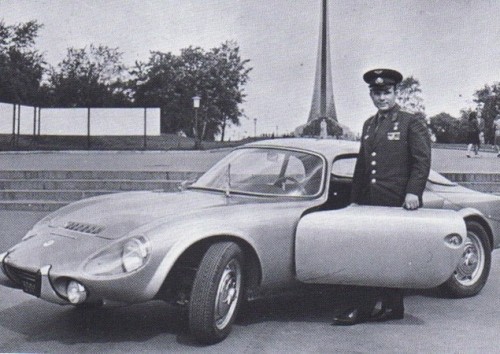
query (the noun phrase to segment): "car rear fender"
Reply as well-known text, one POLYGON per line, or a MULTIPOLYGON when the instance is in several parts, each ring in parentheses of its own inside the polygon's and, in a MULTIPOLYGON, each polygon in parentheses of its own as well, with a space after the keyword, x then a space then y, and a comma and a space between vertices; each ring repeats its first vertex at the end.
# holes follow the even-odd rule
POLYGON ((402 208, 363 206, 350 206, 345 209, 315 212, 304 216, 298 224, 296 239, 296 275, 298 280, 308 283, 329 284, 343 284, 368 286, 412 288, 431 288, 439 285, 448 279, 456 268, 463 253, 466 230, 464 219, 461 214, 451 210, 421 209, 414 211, 407 211, 402 208))
POLYGON ((474 208, 465 208, 458 210, 458 212, 464 220, 473 220, 479 223, 484 227, 486 232, 487 232, 491 247, 492 250, 500 246, 500 223, 487 217, 480 211, 474 208))

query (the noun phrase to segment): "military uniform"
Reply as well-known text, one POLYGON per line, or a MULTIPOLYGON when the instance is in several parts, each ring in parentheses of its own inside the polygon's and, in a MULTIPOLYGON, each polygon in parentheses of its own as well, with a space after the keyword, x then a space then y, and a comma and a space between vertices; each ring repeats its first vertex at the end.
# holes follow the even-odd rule
POLYGON ((430 170, 431 151, 429 134, 424 121, 412 114, 403 111, 397 105, 383 115, 378 113, 367 120, 363 127, 360 151, 353 176, 352 202, 360 204, 388 206, 402 206, 407 193, 417 195, 421 201, 422 196, 430 170))
MULTIPOLYGON (((362 133, 360 150, 354 173, 351 199, 354 203, 370 205, 400 207, 404 206, 412 210, 418 207, 417 202, 422 206, 422 196, 430 170, 431 149, 430 138, 425 122, 412 114, 402 111, 395 101, 395 86, 402 81, 402 76, 399 72, 389 69, 375 69, 364 74, 363 78, 370 86, 370 95, 379 112, 365 122, 362 133), (408 193, 418 197, 418 201, 414 198, 405 199, 408 193)), ((362 300, 334 318, 334 325, 350 325, 366 321, 382 321, 394 319, 402 319, 404 315, 403 291, 399 289, 365 287, 360 291, 363 295, 362 300), (383 308, 374 314, 375 306, 380 299, 383 308)))

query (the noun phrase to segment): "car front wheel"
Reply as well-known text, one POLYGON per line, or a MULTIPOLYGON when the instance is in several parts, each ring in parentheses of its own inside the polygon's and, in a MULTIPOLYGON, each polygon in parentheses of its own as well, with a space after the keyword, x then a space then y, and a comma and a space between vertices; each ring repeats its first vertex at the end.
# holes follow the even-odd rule
POLYGON ((486 231, 482 225, 474 221, 466 221, 467 233, 467 237, 465 241, 465 246, 463 254, 459 264, 456 269, 453 275, 440 287, 448 297, 459 298, 475 296, 479 293, 485 284, 489 274, 491 262, 491 248, 486 231))
POLYGON ((200 342, 210 344, 223 340, 230 332, 242 299, 244 282, 243 263, 243 253, 240 247, 232 242, 222 242, 211 245, 203 257, 194 280, 189 305, 189 325, 192 335, 200 342))

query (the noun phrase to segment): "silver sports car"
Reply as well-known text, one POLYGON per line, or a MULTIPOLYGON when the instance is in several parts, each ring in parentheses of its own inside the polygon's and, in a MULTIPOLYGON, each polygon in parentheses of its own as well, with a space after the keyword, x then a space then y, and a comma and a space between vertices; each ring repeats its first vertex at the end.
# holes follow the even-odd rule
POLYGON ((352 205, 349 200, 353 170, 359 147, 358 143, 326 139, 297 139, 268 140, 249 144, 234 150, 193 183, 176 193, 150 192, 127 192, 85 199, 66 206, 42 219, 23 237, 22 241, 0 256, 1 268, 15 287, 47 301, 81 307, 112 304, 129 304, 159 299, 186 306, 191 333, 199 342, 212 343, 222 340, 228 335, 241 303, 249 297, 306 283, 375 286, 406 288, 440 288, 452 297, 474 296, 485 285, 490 269, 491 251, 500 245, 500 198, 466 189, 451 182, 435 172, 431 172, 423 198, 425 207, 413 212, 398 208, 352 205))

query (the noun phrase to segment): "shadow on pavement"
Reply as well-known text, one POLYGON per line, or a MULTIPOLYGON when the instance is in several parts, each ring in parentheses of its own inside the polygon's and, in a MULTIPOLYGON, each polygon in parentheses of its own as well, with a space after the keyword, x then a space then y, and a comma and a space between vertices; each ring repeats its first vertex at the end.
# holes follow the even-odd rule
MULTIPOLYGON (((110 307, 86 309, 77 309, 72 307, 55 305, 34 299, 0 311, 0 326, 22 335, 27 343, 53 342, 67 344, 145 342, 157 337, 157 341, 175 341, 188 347, 202 347, 190 336, 184 311, 160 301, 122 307, 110 307), (172 334, 174 338, 168 339, 172 334)), ((250 302, 242 310, 234 326, 246 326, 267 322, 309 322, 330 324, 335 315, 348 307, 361 292, 358 288, 324 288, 305 291, 300 293, 266 298, 250 302)), ((396 325, 421 325, 424 321, 407 313, 404 320, 398 321, 396 325)), ((371 323, 368 325, 384 325, 380 323, 371 323)), ((10 348, 4 347, 2 351, 10 348)), ((396 324, 394 320, 390 324, 396 324)))

